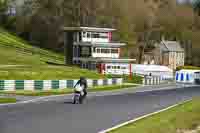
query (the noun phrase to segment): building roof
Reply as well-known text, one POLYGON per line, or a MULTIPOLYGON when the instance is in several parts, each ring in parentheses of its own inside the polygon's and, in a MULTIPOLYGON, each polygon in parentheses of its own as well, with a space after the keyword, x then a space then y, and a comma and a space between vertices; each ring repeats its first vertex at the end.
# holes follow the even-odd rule
POLYGON ((184 51, 183 47, 182 49, 180 43, 175 41, 162 41, 161 43, 166 47, 162 49, 163 51, 174 52, 184 52, 184 51))
POLYGON ((75 45, 86 46, 101 47, 110 47, 117 48, 127 45, 125 43, 121 43, 109 42, 81 42, 79 43, 75 43, 75 45))
POLYGON ((66 31, 89 31, 100 32, 104 32, 115 31, 115 29, 109 28, 104 28, 90 27, 64 27, 63 30, 66 31))

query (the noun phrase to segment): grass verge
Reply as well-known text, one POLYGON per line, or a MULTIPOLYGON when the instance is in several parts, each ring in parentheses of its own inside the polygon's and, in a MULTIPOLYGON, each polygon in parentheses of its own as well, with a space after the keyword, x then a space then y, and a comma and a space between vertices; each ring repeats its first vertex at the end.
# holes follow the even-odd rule
POLYGON ((9 103, 16 103, 17 99, 16 101, 16 98, 0 98, 0 104, 9 103))
POLYGON ((200 126, 200 101, 199 103, 200 98, 199 98, 191 101, 182 105, 180 105, 169 110, 152 116, 138 121, 134 123, 130 124, 127 125, 118 129, 114 130, 108 133, 178 133, 178 130, 193 130, 200 126))
POLYGON ((123 89, 132 87, 136 87, 136 85, 132 85, 126 84, 128 85, 124 84, 122 85, 116 85, 106 86, 102 86, 96 87, 89 89, 89 92, 93 92, 104 91, 110 91, 123 89))
POLYGON ((183 69, 192 70, 200 70, 200 67, 194 66, 179 66, 181 67, 177 67, 176 70, 178 71, 183 69))
POLYGON ((85 69, 81 69, 77 67, 73 66, 60 66, 44 65, 41 65, 37 66, 32 66, 6 67, 1 67, 0 65, 0 79, 5 80, 25 80, 23 79, 30 80, 43 80, 60 79, 78 79, 82 76, 86 77, 90 79, 96 79, 103 78, 105 77, 101 75, 94 71, 90 71, 85 69))
POLYGON ((43 49, 36 47, 33 46, 24 40, 16 36, 11 34, 5 30, 0 27, 0 54, 2 58, 0 59, 2 59, 0 63, 1 64, 30 64, 45 64, 46 61, 50 61, 56 63, 62 63, 64 59, 64 56, 61 54, 55 53, 51 51, 43 49))
POLYGON ((29 80, 39 80, 60 79, 79 79, 81 75, 82 76, 93 79, 102 78, 102 76, 96 72, 91 71, 78 68, 79 67, 71 66, 64 66, 64 57, 63 53, 56 53, 50 50, 44 49, 37 47, 33 46, 28 42, 15 35, 11 34, 0 26, 0 55, 1 59, 0 64, 0 79, 5 80, 22 80, 26 79, 29 80), (12 65, 10 67, 6 66, 8 65, 12 65), (16 66, 16 65, 21 65, 17 67, 16 66))
MULTIPOLYGON (((73 93, 73 89, 65 89, 61 90, 55 89, 56 90, 42 91, 43 90, 39 91, 27 91, 21 90, 8 92, 6 91, 0 91, 0 94, 11 95, 15 95, 30 96, 44 96, 57 95, 68 94, 73 93)), ((102 86, 91 88, 88 89, 89 92, 107 91, 118 90, 127 88, 131 87, 135 87, 135 85, 113 85, 111 86, 102 86)))

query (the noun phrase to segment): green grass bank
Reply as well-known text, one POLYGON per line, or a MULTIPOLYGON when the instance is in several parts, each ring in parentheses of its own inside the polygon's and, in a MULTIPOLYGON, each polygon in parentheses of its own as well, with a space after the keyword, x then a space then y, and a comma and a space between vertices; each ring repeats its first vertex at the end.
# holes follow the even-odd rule
POLYGON ((0 104, 11 103, 16 103, 17 102, 16 98, 0 98, 0 104))

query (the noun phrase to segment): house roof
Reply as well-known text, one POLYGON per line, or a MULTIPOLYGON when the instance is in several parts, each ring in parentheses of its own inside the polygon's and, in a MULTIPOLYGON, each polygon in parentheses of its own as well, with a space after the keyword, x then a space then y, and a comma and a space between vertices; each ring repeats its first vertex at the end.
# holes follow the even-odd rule
POLYGON ((179 42, 173 41, 162 41, 161 43, 166 47, 161 50, 165 51, 176 52, 184 52, 184 50, 181 46, 179 42))
POLYGON ((100 32, 104 32, 115 31, 115 29, 109 28, 104 28, 90 27, 64 27, 63 30, 66 31, 89 31, 100 32))

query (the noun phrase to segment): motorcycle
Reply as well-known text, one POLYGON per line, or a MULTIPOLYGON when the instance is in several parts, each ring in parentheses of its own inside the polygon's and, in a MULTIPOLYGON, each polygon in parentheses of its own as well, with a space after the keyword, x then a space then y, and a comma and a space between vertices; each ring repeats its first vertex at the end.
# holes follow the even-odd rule
POLYGON ((83 86, 81 86, 77 85, 75 88, 73 99, 73 104, 82 104, 82 97, 84 94, 83 90, 83 86))

